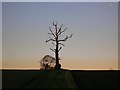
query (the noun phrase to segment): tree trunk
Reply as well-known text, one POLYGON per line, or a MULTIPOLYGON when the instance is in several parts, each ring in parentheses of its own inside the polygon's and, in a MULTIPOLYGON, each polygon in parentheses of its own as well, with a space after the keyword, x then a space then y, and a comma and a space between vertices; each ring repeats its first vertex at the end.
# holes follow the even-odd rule
POLYGON ((58 36, 57 35, 56 42, 56 49, 55 53, 56 61, 55 69, 60 69, 59 58, 59 52, 58 48, 59 48, 58 40, 58 36))
POLYGON ((58 53, 58 44, 56 44, 56 53, 55 51, 56 57, 56 65, 59 64, 59 60, 58 56, 59 58, 58 53))

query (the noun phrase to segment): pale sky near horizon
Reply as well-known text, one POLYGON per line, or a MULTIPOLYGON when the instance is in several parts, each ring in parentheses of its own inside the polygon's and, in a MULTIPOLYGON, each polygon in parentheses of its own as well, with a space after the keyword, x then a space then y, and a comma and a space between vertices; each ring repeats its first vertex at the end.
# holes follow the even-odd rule
POLYGON ((72 69, 110 69, 110 68, 114 69, 118 69, 118 3, 116 2, 112 3, 114 2, 84 3, 49 3, 43 3, 37 2, 35 3, 31 2, 27 3, 23 2, 15 3, 4 2, 3 4, 2 2, 2 33, 3 57, 2 62, 3 68, 34 68, 39 69, 39 60, 40 60, 47 54, 54 56, 54 53, 48 48, 53 47, 51 43, 47 43, 45 42, 49 37, 47 33, 49 32, 49 26, 52 26, 52 20, 57 21, 59 25, 64 24, 64 27, 67 27, 68 29, 63 36, 68 35, 72 33, 74 34, 72 38, 65 42, 64 42, 66 46, 62 49, 60 53, 61 59, 61 63, 63 68, 72 69))

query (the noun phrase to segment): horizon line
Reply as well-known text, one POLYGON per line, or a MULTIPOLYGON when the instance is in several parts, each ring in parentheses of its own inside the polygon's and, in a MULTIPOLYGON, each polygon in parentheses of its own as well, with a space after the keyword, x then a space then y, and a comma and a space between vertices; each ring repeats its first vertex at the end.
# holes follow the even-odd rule
MULTIPOLYGON (((0 68, 0 70, 40 70, 40 68, 0 68)), ((120 69, 115 69, 111 68, 107 69, 70 69, 66 68, 62 68, 60 69, 71 70, 118 70, 120 69)))

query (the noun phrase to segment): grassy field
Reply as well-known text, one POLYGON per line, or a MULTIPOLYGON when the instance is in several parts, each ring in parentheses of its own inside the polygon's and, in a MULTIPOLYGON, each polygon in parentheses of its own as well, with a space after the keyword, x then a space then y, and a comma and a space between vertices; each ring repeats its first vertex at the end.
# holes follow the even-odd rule
POLYGON ((76 88, 77 90, 77 87, 72 77, 72 75, 70 71, 66 70, 49 70, 45 71, 39 70, 3 70, 2 72, 3 78, 2 76, 3 80, 3 83, 2 81, 3 87, 2 85, 3 89, 8 88, 76 88))
POLYGON ((120 73, 117 73, 120 71, 89 71, 71 70, 49 70, 45 71, 39 70, 2 70, 2 87, 3 89, 18 88, 73 88, 77 90, 83 88, 118 88, 118 84, 119 76, 120 73))
POLYGON ((71 72, 78 87, 81 88, 118 88, 120 87, 119 84, 119 79, 120 75, 119 71, 111 70, 90 70, 86 71, 72 70, 71 72))

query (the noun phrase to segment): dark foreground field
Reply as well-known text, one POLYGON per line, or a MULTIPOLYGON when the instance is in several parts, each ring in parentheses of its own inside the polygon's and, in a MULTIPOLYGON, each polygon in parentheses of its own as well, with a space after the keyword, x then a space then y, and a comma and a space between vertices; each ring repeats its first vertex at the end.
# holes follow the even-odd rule
POLYGON ((73 77, 72 79, 72 75, 70 71, 66 70, 48 70, 44 71, 40 70, 3 70, 2 73, 2 88, 5 89, 21 88, 34 88, 32 89, 39 88, 73 88, 77 89, 78 88, 75 83, 73 77))
POLYGON ((2 89, 9 89, 26 88, 59 88, 72 88, 77 90, 83 88, 118 88, 119 80, 119 75, 120 75, 119 71, 91 71, 73 70, 50 70, 46 71, 38 70, 2 70, 2 89))
POLYGON ((120 77, 120 72, 118 71, 113 71, 115 70, 111 71, 107 70, 109 71, 104 70, 106 71, 101 70, 95 71, 96 70, 91 71, 93 70, 86 71, 72 70, 71 72, 74 78, 74 80, 79 88, 118 88, 120 87, 119 83, 120 85, 119 81, 120 81, 119 75, 120 77))

